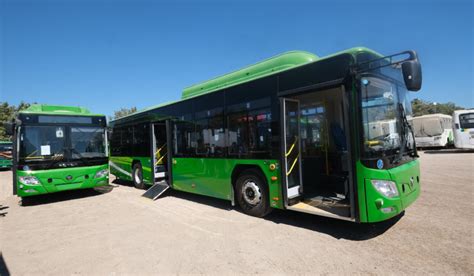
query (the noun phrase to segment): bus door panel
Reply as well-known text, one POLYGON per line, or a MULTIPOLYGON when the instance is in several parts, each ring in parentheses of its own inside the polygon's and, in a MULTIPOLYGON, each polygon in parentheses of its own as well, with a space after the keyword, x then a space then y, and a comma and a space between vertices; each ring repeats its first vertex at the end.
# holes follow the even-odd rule
POLYGON ((283 174, 285 182, 287 199, 295 198, 302 194, 302 182, 300 144, 300 104, 298 100, 282 98, 283 120, 283 152, 284 158, 283 167, 284 165, 283 174))
POLYGON ((153 183, 162 181, 167 179, 168 171, 168 149, 167 145, 168 140, 167 133, 167 128, 165 123, 156 123, 152 125, 152 130, 151 134, 152 144, 152 165, 153 163, 152 178, 154 179, 153 183))

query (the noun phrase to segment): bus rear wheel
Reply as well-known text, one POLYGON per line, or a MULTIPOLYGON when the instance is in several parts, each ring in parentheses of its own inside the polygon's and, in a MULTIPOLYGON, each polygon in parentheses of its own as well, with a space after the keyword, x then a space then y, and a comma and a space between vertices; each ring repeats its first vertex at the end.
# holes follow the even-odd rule
POLYGON ((237 199, 239 205, 243 211, 245 213, 252 216, 259 217, 263 217, 272 211, 269 204, 269 194, 267 186, 260 173, 256 170, 247 170, 238 176, 235 187, 235 192, 237 199))
POLYGON ((145 189, 145 185, 143 179, 143 172, 142 167, 140 163, 135 163, 133 166, 132 176, 133 182, 135 187, 139 189, 145 189))

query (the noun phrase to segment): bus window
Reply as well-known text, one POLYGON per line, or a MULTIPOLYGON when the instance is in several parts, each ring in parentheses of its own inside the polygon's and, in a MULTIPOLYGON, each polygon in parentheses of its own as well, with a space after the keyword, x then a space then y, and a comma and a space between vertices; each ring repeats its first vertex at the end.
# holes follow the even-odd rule
POLYGON ((228 141, 227 143, 229 155, 246 156, 256 156, 269 155, 271 147, 271 112, 269 107, 265 108, 261 108, 262 103, 267 101, 267 99, 263 99, 266 101, 259 100, 233 106, 229 108, 229 112, 227 116, 228 128, 228 141), (258 109, 252 109, 256 107, 258 109))
POLYGON ((196 155, 215 156, 223 156, 224 154, 225 142, 223 114, 223 108, 219 107, 211 110, 203 111, 196 113, 196 128, 195 132, 197 145, 196 150, 196 155))
POLYGON ((145 157, 150 155, 150 135, 149 124, 147 123, 144 123, 133 126, 133 130, 132 151, 133 151, 132 155, 135 156, 140 156, 145 157))
POLYGON ((195 130, 195 126, 192 120, 192 114, 188 114, 180 117, 179 120, 174 123, 173 139, 174 143, 173 150, 174 156, 179 157, 186 157, 194 155, 194 150, 196 147, 195 130))
POLYGON ((474 113, 469 113, 467 114, 463 114, 459 115, 460 125, 461 128, 463 129, 467 129, 474 128, 474 113))

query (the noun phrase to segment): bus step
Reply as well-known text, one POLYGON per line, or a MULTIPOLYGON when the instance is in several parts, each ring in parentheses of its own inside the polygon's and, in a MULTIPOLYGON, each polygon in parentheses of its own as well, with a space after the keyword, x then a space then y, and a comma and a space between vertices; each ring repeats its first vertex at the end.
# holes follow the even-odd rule
POLYGON ((142 196, 150 199, 155 200, 168 189, 169 189, 169 185, 168 184, 166 181, 162 181, 157 183, 147 190, 142 196))

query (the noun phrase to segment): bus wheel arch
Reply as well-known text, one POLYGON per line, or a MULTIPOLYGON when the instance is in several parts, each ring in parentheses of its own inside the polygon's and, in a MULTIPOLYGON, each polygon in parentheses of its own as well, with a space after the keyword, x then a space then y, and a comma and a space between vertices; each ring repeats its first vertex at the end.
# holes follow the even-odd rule
POLYGON ((244 213, 258 217, 263 217, 271 212, 269 196, 270 196, 268 183, 260 167, 251 165, 239 165, 234 168, 232 175, 232 184, 236 200, 244 213))
POLYGON ((132 180, 134 184, 135 187, 139 189, 145 189, 145 186, 143 178, 143 168, 141 162, 137 160, 134 160, 132 163, 132 180))

